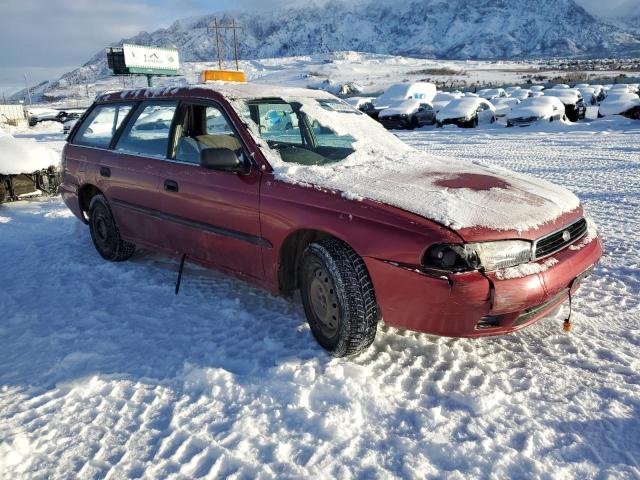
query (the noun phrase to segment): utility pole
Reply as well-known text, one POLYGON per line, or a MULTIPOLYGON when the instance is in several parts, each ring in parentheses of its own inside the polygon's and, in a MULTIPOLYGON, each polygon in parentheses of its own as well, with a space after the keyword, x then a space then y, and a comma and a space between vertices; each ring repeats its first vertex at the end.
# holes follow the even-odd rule
POLYGON ((233 43, 234 41, 234 52, 236 67, 236 71, 239 71, 238 56, 237 41, 236 30, 235 19, 232 19, 233 43))
POLYGON ((27 76, 25 72, 23 75, 24 76, 25 84, 28 96, 29 105, 31 106, 32 104, 32 100, 30 90, 28 85, 27 76))
POLYGON ((220 48, 221 41, 220 34, 220 30, 232 30, 233 34, 234 52, 235 61, 236 65, 236 70, 239 70, 238 50, 237 41, 237 35, 236 30, 243 28, 240 26, 235 24, 235 19, 233 19, 231 25, 220 25, 215 17, 214 22, 208 25, 209 28, 214 28, 216 37, 216 48, 218 64, 221 71, 222 69, 222 60, 220 48))

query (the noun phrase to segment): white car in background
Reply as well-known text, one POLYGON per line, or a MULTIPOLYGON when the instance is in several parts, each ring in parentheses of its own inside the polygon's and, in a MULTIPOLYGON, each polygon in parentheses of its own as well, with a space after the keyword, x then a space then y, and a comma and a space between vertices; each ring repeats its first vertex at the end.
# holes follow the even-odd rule
POLYGON ((449 124, 454 124, 461 128, 471 128, 476 127, 480 124, 494 123, 496 119, 495 112, 495 107, 488 101, 482 98, 468 97, 464 97, 451 100, 445 107, 436 112, 436 122, 438 127, 449 124))
POLYGON ((515 92, 519 90, 522 90, 522 87, 518 86, 509 86, 511 87, 507 87, 504 89, 507 95, 510 96, 515 92))
POLYGON ((506 91, 502 88, 494 88, 492 89, 483 89, 476 92, 478 96, 484 99, 489 101, 496 98, 506 97, 507 95, 506 91))
POLYGON ((542 96, 538 97, 532 97, 524 100, 520 103, 512 108, 506 116, 508 127, 515 126, 528 126, 538 122, 550 122, 562 120, 565 116, 565 106, 557 97, 549 96, 542 96))
POLYGON ((545 88, 543 85, 533 85, 528 89, 532 92, 541 92, 546 89, 545 88))
POLYGON ((447 92, 437 92, 436 96, 433 99, 432 104, 435 111, 437 112, 448 105, 452 100, 468 96, 465 94, 458 94, 447 92))
POLYGON ((376 119, 380 112, 385 109, 398 104, 403 101, 409 99, 420 100, 428 103, 432 102, 437 93, 436 85, 426 82, 416 82, 410 83, 402 83, 394 84, 387 88, 383 94, 376 98, 373 102, 374 110, 365 112, 376 119))
POLYGON ((532 96, 532 92, 530 90, 521 88, 513 92, 508 96, 511 98, 515 98, 519 100, 523 100, 532 96))
POLYGON ((521 103, 520 99, 512 97, 504 97, 495 99, 491 102, 495 108, 495 117, 498 119, 504 118, 510 112, 511 108, 521 103))
POLYGON ((603 117, 613 115, 621 115, 635 119, 640 119, 640 98, 637 94, 620 91, 616 93, 612 92, 606 98, 600 105, 598 115, 598 117, 603 117))
POLYGON ((571 87, 567 84, 556 84, 551 88, 554 89, 570 89, 571 87))
POLYGON ((552 97, 550 96, 556 97, 564 104, 566 117, 573 122, 586 118, 586 106, 582 96, 578 90, 569 88, 553 88, 544 92, 545 96, 552 97))

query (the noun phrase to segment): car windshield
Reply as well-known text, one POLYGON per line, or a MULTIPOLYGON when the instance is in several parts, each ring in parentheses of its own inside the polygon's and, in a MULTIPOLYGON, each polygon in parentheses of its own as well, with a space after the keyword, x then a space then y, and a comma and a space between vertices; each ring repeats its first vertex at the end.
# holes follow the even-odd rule
POLYGON ((378 149, 405 151, 409 147, 389 133, 376 122, 343 101, 331 98, 298 98, 292 99, 270 98, 245 100, 240 113, 255 126, 260 138, 265 142, 271 152, 277 154, 283 162, 305 165, 323 165, 341 161, 358 152, 369 154, 378 149))

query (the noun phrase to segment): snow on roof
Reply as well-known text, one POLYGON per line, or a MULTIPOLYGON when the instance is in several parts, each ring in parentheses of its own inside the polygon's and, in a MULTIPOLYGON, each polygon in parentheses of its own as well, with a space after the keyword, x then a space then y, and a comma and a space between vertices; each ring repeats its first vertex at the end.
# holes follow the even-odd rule
POLYGON ((545 90, 544 92, 545 96, 551 96, 559 98, 563 103, 574 103, 578 101, 581 96, 580 92, 576 89, 572 89, 554 88, 555 89, 545 90))
POLYGON ((408 83, 400 83, 392 85, 381 95, 374 101, 375 106, 385 108, 392 104, 404 99, 413 98, 420 99, 424 98, 426 100, 431 101, 436 94, 436 88, 434 84, 426 82, 416 82, 408 83))
POLYGON ((111 96, 118 94, 120 98, 125 99, 139 97, 151 98, 157 96, 171 95, 201 89, 206 89, 215 91, 230 99, 266 98, 273 97, 292 97, 315 98, 334 98, 332 94, 322 90, 317 90, 301 88, 251 83, 228 82, 218 81, 209 81, 205 83, 186 86, 174 86, 150 88, 141 88, 126 90, 105 92, 97 97, 98 101, 105 100, 111 96))
POLYGON ((31 139, 23 139, 15 138, 8 134, 0 133, 0 174, 9 175, 13 175, 23 173, 30 173, 50 167, 59 165, 60 161, 60 156, 54 151, 46 147, 31 139))

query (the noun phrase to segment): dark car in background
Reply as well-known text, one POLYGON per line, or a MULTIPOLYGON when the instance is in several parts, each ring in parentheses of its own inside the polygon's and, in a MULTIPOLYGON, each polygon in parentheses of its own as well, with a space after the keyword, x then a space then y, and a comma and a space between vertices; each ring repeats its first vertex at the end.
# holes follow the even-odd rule
POLYGON ((436 118, 436 113, 432 104, 416 100, 405 100, 381 111, 378 115, 378 120, 386 129, 412 129, 427 125, 431 125, 435 124, 436 118))

